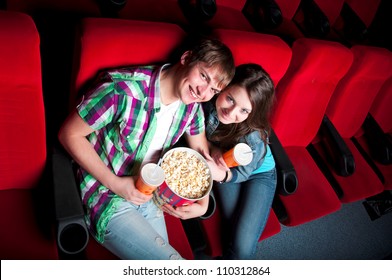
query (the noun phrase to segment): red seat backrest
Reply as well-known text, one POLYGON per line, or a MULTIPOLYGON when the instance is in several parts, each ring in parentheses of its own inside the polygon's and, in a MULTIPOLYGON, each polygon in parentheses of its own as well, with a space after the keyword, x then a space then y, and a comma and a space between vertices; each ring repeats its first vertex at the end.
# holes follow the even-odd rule
POLYGON ((293 53, 291 63, 285 75, 278 85, 276 90, 277 102, 272 117, 272 125, 283 146, 297 146, 306 147, 313 139, 316 135, 321 124, 327 105, 334 90, 339 81, 347 72, 352 62, 353 57, 351 51, 339 43, 335 42, 305 38, 300 38, 293 43, 292 50, 293 53))
POLYGON ((287 69, 291 59, 291 49, 283 40, 276 36, 272 35, 251 32, 234 30, 216 29, 213 33, 230 48, 233 54, 236 65, 247 63, 258 63, 269 73, 276 86, 287 70, 287 69))
POLYGON ((44 168, 46 161, 46 144, 45 115, 43 99, 41 70, 40 43, 39 35, 32 18, 19 12, 0 11, 0 128, 1 132, 0 141, 0 189, 24 189, 36 187, 44 168))
POLYGON ((86 82, 95 77, 99 71, 109 68, 131 65, 144 65, 167 62, 174 49, 179 46, 182 41, 185 37, 185 32, 178 26, 170 23, 150 22, 120 19, 100 18, 83 18, 80 40, 80 49, 76 53, 74 73, 76 72, 75 83, 72 87, 75 91, 71 93, 71 105, 75 100, 76 94, 86 82))
POLYGON ((358 131, 362 125, 378 92, 383 84, 392 74, 392 52, 383 48, 357 45, 350 48, 354 56, 354 61, 348 72, 342 80, 338 84, 335 91, 332 96, 326 112, 328 116, 342 137, 349 138, 354 136, 358 131))

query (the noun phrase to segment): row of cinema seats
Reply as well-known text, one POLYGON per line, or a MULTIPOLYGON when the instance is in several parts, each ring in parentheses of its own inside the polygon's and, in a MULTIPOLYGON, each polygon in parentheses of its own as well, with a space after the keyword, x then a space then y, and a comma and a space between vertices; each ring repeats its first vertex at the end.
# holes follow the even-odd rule
MULTIPOLYGON (((271 121, 276 137, 271 138, 272 149, 278 165, 278 188, 266 227, 259 240, 279 233, 281 224, 295 226, 314 220, 339 210, 341 204, 363 199, 391 189, 390 147, 391 143, 391 101, 392 53, 386 49, 366 46, 347 47, 336 42, 304 38, 297 39, 291 47, 277 36, 238 30, 214 29, 212 35, 226 43, 233 52, 236 64, 252 62, 261 64, 270 74, 276 85, 277 102, 271 121), (382 129, 377 132, 383 140, 367 140, 368 132, 376 123, 382 129), (377 148, 376 159, 368 161, 374 154, 371 150, 377 148)), ((94 259, 111 259, 116 258, 88 236, 82 217, 83 213, 74 180, 71 160, 59 150, 46 146, 43 94, 55 94, 50 92, 42 92, 42 84, 38 33, 31 18, 24 14, 0 11, 0 28, 1 43, 0 101, 1 129, 12 133, 2 134, 0 154, 2 164, 0 170, 2 178, 0 196, 2 213, 11 213, 0 218, 5 230, 0 231, 0 258, 5 259, 48 259, 68 257, 94 259), (51 193, 54 192, 55 204, 53 209, 51 193), (58 221, 56 225, 49 223, 54 217, 58 221), (47 217, 41 213, 57 215, 47 217)), ((161 63, 169 60, 173 51, 186 37, 187 33, 176 24, 105 18, 83 18, 77 36, 69 102, 75 104, 77 93, 102 69, 127 65, 161 63)), ((204 239, 207 245, 206 253, 214 257, 220 255, 219 207, 211 218, 200 221, 204 239)), ((170 242, 186 259, 193 259, 194 255, 180 220, 166 216, 170 242)))
MULTIPOLYGON (((350 49, 338 43, 319 40, 302 38, 295 41, 291 49, 292 57, 287 70, 282 78, 278 79, 273 75, 274 67, 285 65, 282 54, 270 57, 282 51, 277 41, 269 46, 267 35, 224 30, 216 30, 217 36, 231 47, 238 63, 249 61, 260 63, 275 77, 277 103, 272 118, 272 126, 293 166, 298 184, 296 190, 282 192, 284 179, 280 181, 273 208, 280 222, 287 226, 296 226, 313 220, 338 210, 342 204, 363 199, 391 189, 391 178, 392 167, 390 163, 391 140, 390 133, 391 111, 385 107, 392 105, 386 96, 391 95, 392 63, 392 53, 387 49, 365 46, 355 46, 350 49), (378 131, 379 139, 370 141, 366 138, 374 136, 374 130, 365 130, 367 123, 366 119, 371 119, 374 114, 383 119, 382 130, 378 131), (384 142, 379 154, 383 161, 369 160, 371 147, 376 148, 384 142), (379 167, 373 170, 375 161, 379 167), (363 153, 364 148, 369 155, 363 153)), ((208 241, 207 253, 213 256, 219 255, 221 251, 219 240, 219 212, 212 219, 200 221, 208 241)), ((260 239, 276 234, 280 229, 276 224, 274 212, 271 214, 266 229, 260 239)), ((279 155, 274 153, 275 158, 279 161, 279 155)), ((277 139, 271 140, 273 147, 277 139)), ((292 186, 292 181, 285 182, 292 186)))
POLYGON ((42 13, 64 12, 76 14, 83 16, 106 17, 175 23, 188 31, 208 32, 220 28, 248 31, 254 31, 272 34, 282 37, 290 44, 295 40, 302 37, 311 37, 337 41, 350 45, 360 43, 374 44, 383 46, 391 44, 390 39, 385 38, 390 21, 391 3, 387 0, 146 0, 142 1, 132 0, 69 0, 63 1, 33 0, 5 0, 5 9, 33 14, 42 13))

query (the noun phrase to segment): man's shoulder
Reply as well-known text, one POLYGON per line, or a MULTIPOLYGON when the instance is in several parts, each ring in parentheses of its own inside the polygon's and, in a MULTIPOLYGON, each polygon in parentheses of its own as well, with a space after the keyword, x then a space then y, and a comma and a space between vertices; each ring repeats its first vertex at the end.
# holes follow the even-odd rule
POLYGON ((127 80, 132 81, 147 80, 151 79, 152 76, 154 72, 158 67, 159 66, 152 65, 149 65, 145 66, 131 66, 125 67, 106 70, 103 74, 111 77, 110 78, 114 81, 125 81, 127 80))

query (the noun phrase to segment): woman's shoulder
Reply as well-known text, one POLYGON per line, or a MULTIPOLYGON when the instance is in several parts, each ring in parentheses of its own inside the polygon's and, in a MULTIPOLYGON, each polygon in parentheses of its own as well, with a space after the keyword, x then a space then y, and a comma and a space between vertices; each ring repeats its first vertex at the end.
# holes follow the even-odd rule
POLYGON ((254 144, 258 144, 262 142, 263 142, 263 140, 259 131, 253 131, 245 136, 245 142, 250 145, 254 144))

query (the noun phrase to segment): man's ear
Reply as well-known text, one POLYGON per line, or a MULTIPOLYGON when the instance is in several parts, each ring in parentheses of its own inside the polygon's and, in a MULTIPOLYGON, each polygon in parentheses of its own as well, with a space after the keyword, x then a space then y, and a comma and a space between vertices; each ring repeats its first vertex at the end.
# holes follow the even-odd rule
POLYGON ((191 51, 187 50, 189 51, 186 51, 182 54, 181 59, 181 64, 183 65, 187 64, 187 61, 191 53, 191 51))

